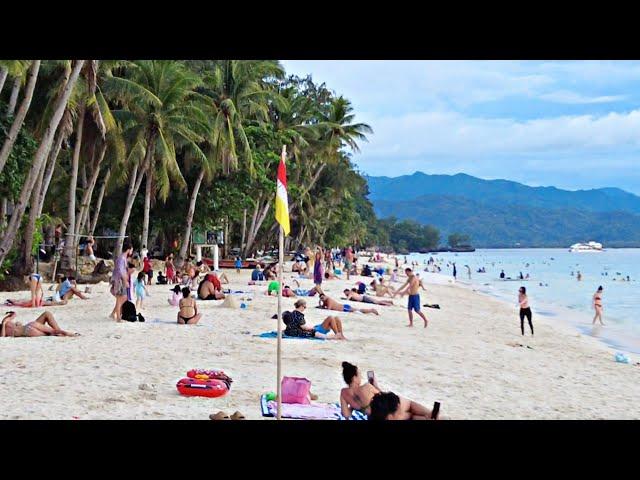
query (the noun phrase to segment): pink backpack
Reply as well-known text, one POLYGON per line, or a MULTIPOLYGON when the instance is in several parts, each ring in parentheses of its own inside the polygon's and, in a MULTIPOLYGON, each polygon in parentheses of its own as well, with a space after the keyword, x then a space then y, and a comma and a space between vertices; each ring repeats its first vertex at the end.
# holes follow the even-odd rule
POLYGON ((310 404, 310 393, 311 383, 307 378, 293 377, 283 377, 282 382, 282 402, 292 404, 310 404))

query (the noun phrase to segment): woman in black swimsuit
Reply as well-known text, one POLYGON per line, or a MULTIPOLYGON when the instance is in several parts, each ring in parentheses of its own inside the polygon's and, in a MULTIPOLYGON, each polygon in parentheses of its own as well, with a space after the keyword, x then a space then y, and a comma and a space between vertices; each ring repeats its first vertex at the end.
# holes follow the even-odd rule
POLYGON ((197 324, 201 318, 201 314, 197 312, 196 300, 190 296, 190 288, 185 286, 182 290, 183 295, 183 299, 180 300, 179 305, 180 309, 177 316, 177 324, 188 324, 190 325, 197 324))

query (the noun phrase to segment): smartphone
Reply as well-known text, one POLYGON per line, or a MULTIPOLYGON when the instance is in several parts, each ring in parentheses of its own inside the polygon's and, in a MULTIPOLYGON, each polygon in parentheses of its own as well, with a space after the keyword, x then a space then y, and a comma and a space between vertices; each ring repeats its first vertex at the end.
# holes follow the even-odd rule
POLYGON ((436 420, 438 417, 440 406, 440 402, 435 401, 434 404, 432 411, 431 419, 436 420))
POLYGON ((368 371, 367 374, 368 380, 370 384, 373 384, 374 380, 374 371, 368 371))

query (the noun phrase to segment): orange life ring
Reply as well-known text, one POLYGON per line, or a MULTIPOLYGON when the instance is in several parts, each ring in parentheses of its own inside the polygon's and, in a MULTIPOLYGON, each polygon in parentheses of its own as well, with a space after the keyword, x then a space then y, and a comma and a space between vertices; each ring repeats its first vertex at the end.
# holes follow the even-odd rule
POLYGON ((179 393, 186 396, 222 397, 228 393, 229 389, 228 385, 224 381, 215 379, 206 379, 191 378, 187 377, 179 380, 176 386, 179 393))

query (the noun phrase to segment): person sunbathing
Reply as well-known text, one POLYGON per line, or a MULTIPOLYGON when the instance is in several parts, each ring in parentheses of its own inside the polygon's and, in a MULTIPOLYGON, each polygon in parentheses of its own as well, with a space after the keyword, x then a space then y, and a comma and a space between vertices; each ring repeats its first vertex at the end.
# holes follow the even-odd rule
POLYGON ((389 286, 384 285, 380 283, 374 279, 369 285, 375 290, 377 296, 380 297, 387 295, 392 298, 393 298, 396 292, 394 288, 389 286))
POLYGON ((7 314, 3 319, 0 333, 0 337, 27 337, 50 336, 79 336, 79 334, 65 331, 61 329, 51 312, 45 312, 39 316, 36 320, 23 325, 19 322, 15 321, 16 316, 16 312, 7 312, 7 314))
POLYGON ((221 286, 219 279, 215 276, 209 273, 205 278, 199 285, 197 291, 199 298, 203 300, 218 300, 226 298, 222 291, 221 286))
POLYGON ((190 296, 191 292, 189 287, 183 287, 182 292, 183 298, 179 302, 180 309, 177 315, 177 324, 184 324, 193 325, 198 323, 202 315, 198 313, 195 298, 190 296))
POLYGON ((286 327, 284 331, 284 335, 295 337, 311 337, 332 340, 347 340, 343 333, 341 320, 338 317, 332 316, 327 317, 322 323, 312 327, 307 326, 303 312, 307 309, 306 300, 300 299, 294 303, 295 309, 291 312, 284 312, 282 317, 286 327), (332 330, 335 335, 328 335, 332 330))
POLYGON ((379 392, 374 395, 370 402, 370 413, 368 416, 369 420, 445 420, 450 418, 439 413, 435 419, 432 418, 432 410, 416 402, 399 396, 392 392, 379 392))
POLYGON ((341 279, 341 277, 335 274, 333 270, 329 270, 325 272, 324 276, 325 280, 330 280, 341 279))
POLYGON ((347 299, 347 300, 360 302, 379 305, 388 306, 394 305, 392 300, 388 300, 375 298, 364 294, 359 294, 355 288, 351 289, 352 290, 345 289, 344 293, 347 299))
MULTIPOLYGON (((9 306, 25 307, 32 307, 32 300, 18 300, 8 299, 4 302, 9 306)), ((66 305, 68 302, 62 299, 60 301, 56 301, 52 296, 51 298, 46 300, 41 300, 37 306, 59 306, 66 305)))
POLYGON ((374 314, 379 315, 378 311, 374 309, 359 309, 347 304, 341 304, 327 296, 326 294, 322 293, 320 296, 320 304, 321 308, 337 311, 348 312, 361 312, 366 314, 370 313, 374 314))
POLYGON ((346 418, 350 418, 355 410, 365 414, 370 414, 370 406, 371 400, 375 395, 381 391, 374 376, 371 382, 362 383, 362 379, 358 368, 348 362, 342 362, 343 372, 343 378, 348 387, 342 389, 340 393, 340 403, 342 415, 346 418))

